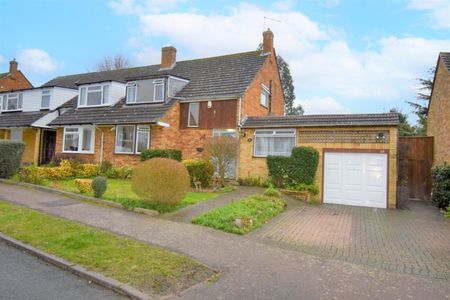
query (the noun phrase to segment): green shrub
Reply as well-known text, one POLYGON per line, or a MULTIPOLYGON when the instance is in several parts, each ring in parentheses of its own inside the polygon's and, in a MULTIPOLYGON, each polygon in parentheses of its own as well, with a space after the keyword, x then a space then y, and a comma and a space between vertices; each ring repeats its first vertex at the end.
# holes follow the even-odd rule
POLYGON ((89 193, 93 191, 92 186, 93 179, 75 179, 74 183, 80 193, 89 193))
POLYGON ((182 154, 181 150, 171 149, 149 149, 141 152, 140 159, 141 161, 145 161, 154 158, 168 158, 180 161, 182 160, 182 154))
POLYGON ((270 183, 269 181, 264 179, 260 177, 246 177, 242 178, 238 178, 238 181, 239 185, 244 186, 249 186, 264 187, 268 187, 270 183))
POLYGON ((316 183, 312 184, 298 183, 293 184, 293 183, 286 186, 287 189, 295 191, 307 191, 314 195, 318 195, 320 191, 320 190, 317 184, 316 183))
POLYGON ((23 153, 24 152, 25 144, 21 142, 11 141, 5 141, 1 140, 0 143, 0 178, 9 178, 16 174, 20 167, 23 153))
POLYGON ((264 193, 265 196, 270 197, 274 197, 278 198, 281 197, 281 193, 272 186, 269 186, 264 193))
POLYGON ((100 166, 100 172, 103 176, 104 175, 113 167, 112 164, 108 161, 107 160, 103 160, 100 166))
POLYGON ((41 168, 40 168, 34 164, 30 165, 30 166, 19 169, 18 174, 19 181, 38 185, 42 184, 45 178, 42 174, 41 168))
POLYGON ((97 198, 101 198, 106 190, 107 188, 107 180, 106 178, 102 176, 97 176, 99 177, 95 177, 92 181, 92 187, 94 194, 95 197, 97 198))
POLYGON ((186 195, 190 188, 190 180, 188 171, 181 163, 173 159, 161 158, 155 158, 141 163, 136 167, 134 168, 132 178, 132 187, 134 192, 144 200, 151 203, 173 205, 178 204, 186 195))
POLYGON ((54 180, 61 180, 69 178, 75 176, 76 172, 73 166, 71 161, 67 160, 61 160, 59 166, 57 167, 40 167, 40 171, 42 175, 45 179, 54 180))
POLYGON ((432 200, 439 208, 446 209, 450 204, 450 165, 445 164, 441 166, 436 166, 432 168, 432 185, 433 183, 432 192, 432 200))
POLYGON ((104 175, 108 178, 113 179, 130 179, 132 175, 133 169, 133 168, 125 166, 121 167, 113 167, 106 171, 104 175))
POLYGON ((99 175, 100 171, 100 166, 99 166, 96 164, 80 164, 76 166, 75 171, 75 176, 78 178, 90 178, 99 175))
POLYGON ((276 186, 281 187, 292 184, 302 183, 310 185, 314 183, 319 161, 319 152, 315 149, 311 147, 294 147, 292 151, 291 157, 273 156, 267 157, 267 163, 269 174, 276 186))
POLYGON ((188 171, 190 176, 191 184, 193 187, 195 181, 199 181, 202 187, 209 187, 215 170, 214 165, 210 161, 204 160, 183 160, 182 163, 188 171))

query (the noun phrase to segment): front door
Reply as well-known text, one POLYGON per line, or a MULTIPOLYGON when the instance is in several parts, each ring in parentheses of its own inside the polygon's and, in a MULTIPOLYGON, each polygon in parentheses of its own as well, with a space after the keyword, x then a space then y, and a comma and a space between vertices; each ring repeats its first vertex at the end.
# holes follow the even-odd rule
POLYGON ((52 159, 54 157, 56 144, 56 131, 50 130, 43 130, 42 148, 40 164, 48 164, 52 159))

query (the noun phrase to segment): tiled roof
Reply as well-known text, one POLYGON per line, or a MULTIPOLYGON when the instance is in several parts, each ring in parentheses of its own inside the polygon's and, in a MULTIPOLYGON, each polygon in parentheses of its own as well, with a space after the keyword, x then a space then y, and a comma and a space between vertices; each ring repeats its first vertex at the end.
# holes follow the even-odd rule
POLYGON ((449 72, 450 72, 450 52, 441 52, 440 55, 444 63, 444 64, 449 72))
POLYGON ((1 78, 9 74, 8 72, 4 73, 0 73, 0 78, 1 78))
POLYGON ((0 128, 19 127, 26 127, 30 126, 36 121, 48 113, 48 111, 38 111, 36 112, 19 112, 1 113, 0 116, 0 128))
POLYGON ((160 65, 154 65, 101 72, 88 73, 57 77, 44 84, 43 87, 57 86, 71 88, 78 88, 78 84, 82 84, 106 81, 112 81, 125 82, 130 79, 143 78, 158 76, 171 75, 187 79, 191 82, 179 93, 175 96, 182 98, 193 98, 197 99, 205 98, 230 96, 237 97, 242 95, 265 61, 267 56, 262 56, 260 51, 248 52, 214 57, 182 61, 177 62, 172 70, 159 70, 160 65))
POLYGON ((287 116, 248 117, 242 125, 243 128, 258 128, 303 127, 317 127, 340 126, 372 126, 399 125, 399 117, 397 113, 381 113, 379 114, 364 114, 320 115, 287 116))
MULTIPOLYGON (((172 105, 175 101, 175 99, 163 104, 149 104, 129 105, 125 105, 125 99, 123 99, 113 106, 103 107, 81 108, 72 107, 66 112, 54 120, 48 125, 53 126, 64 125, 99 124, 120 124, 143 123, 156 123, 172 105)), ((74 101, 76 104, 77 98, 68 101, 74 101)))

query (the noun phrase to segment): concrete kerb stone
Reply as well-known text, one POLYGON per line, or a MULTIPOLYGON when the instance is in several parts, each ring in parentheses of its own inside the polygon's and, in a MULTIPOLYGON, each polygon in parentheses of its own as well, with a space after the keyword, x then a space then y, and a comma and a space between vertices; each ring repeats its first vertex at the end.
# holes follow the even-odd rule
POLYGON ((138 207, 129 209, 118 203, 111 201, 96 198, 82 195, 66 191, 64 191, 48 187, 32 184, 31 183, 17 182, 5 179, 0 179, 0 182, 13 185, 17 185, 39 190, 52 193, 57 194, 63 195, 72 199, 85 202, 89 202, 101 205, 105 205, 110 207, 122 209, 128 211, 132 211, 150 216, 155 216, 159 215, 159 212, 154 210, 139 208, 138 207))
POLYGON ((34 256, 60 268, 68 271, 78 276, 108 289, 112 290, 136 300, 147 300, 152 298, 133 287, 111 278, 106 277, 102 274, 86 270, 86 269, 79 265, 74 264, 66 260, 39 250, 31 246, 14 239, 0 232, 0 240, 22 251, 24 251, 34 256))

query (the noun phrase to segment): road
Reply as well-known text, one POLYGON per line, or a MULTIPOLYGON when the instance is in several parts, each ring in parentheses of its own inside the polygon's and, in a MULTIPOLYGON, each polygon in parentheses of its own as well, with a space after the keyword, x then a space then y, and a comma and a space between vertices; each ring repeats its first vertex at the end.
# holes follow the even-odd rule
POLYGON ((95 284, 89 284, 86 280, 45 262, 27 253, 21 251, 0 241, 0 298, 3 300, 15 299, 30 300, 35 300, 46 299, 44 300, 85 299, 93 300, 100 299, 129 299, 103 288, 95 284))

